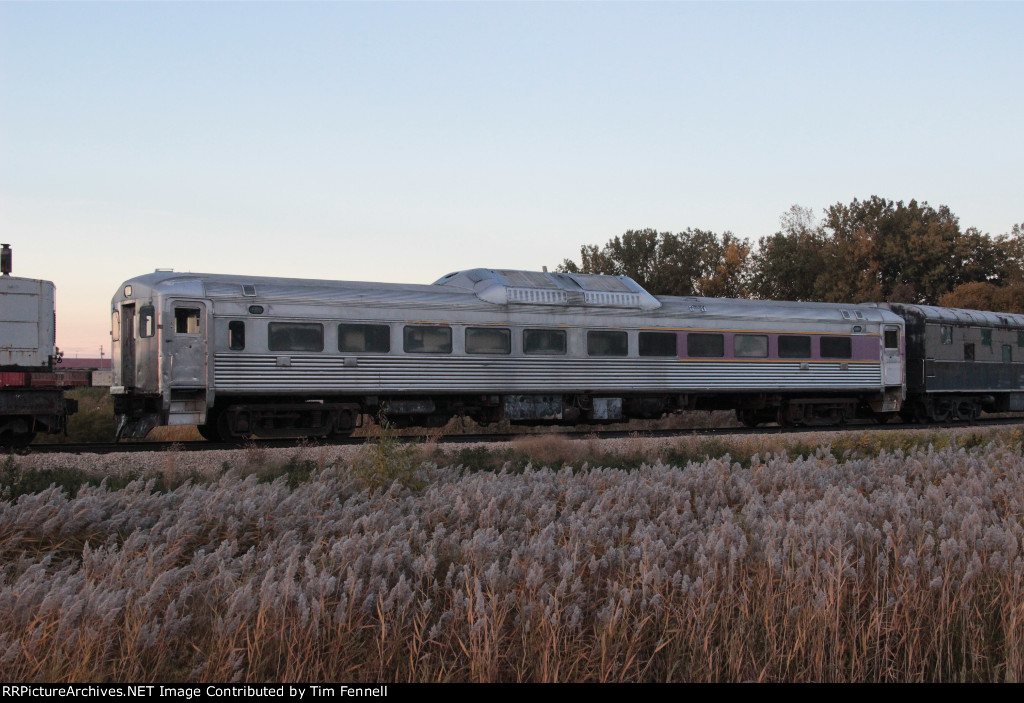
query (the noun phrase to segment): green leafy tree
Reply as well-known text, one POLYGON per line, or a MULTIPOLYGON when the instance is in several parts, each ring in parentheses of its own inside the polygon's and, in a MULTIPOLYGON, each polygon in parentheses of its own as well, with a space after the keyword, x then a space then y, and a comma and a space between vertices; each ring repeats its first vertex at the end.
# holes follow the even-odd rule
POLYGON ((958 285, 939 299, 938 304, 942 306, 1003 312, 1024 313, 1024 225, 1015 224, 1011 232, 994 238, 981 234, 973 228, 964 233, 970 238, 970 257, 965 257, 963 264, 975 279, 958 285))
MULTIPOLYGON (((886 301, 937 304, 941 297, 963 284, 987 282, 998 286, 1020 273, 1020 263, 1024 258, 1024 239, 1017 233, 994 238, 973 228, 962 231, 957 217, 945 206, 934 207, 914 199, 906 203, 873 196, 869 199, 835 204, 825 209, 822 222, 816 223, 809 210, 795 206, 782 218, 783 230, 760 240, 759 252, 755 255, 751 291, 761 298, 857 302, 886 301)), ((971 289, 973 297, 982 289, 971 289)))
POLYGON ((994 238, 972 227, 962 231, 958 219, 945 205, 934 208, 922 201, 893 201, 873 195, 870 199, 835 204, 825 209, 819 222, 811 209, 795 205, 780 218, 781 230, 760 239, 755 253, 748 242, 728 232, 721 234, 692 228, 676 233, 648 229, 630 230, 603 245, 582 245, 579 264, 566 258, 559 270, 572 272, 628 275, 653 294, 684 296, 735 297, 754 296, 762 299, 843 302, 872 302, 883 301, 947 305, 1008 311, 1024 311, 1024 225, 1015 225, 1009 233, 994 238))
POLYGON ((628 275, 651 293, 660 295, 737 297, 746 296, 750 262, 750 244, 729 232, 719 235, 706 230, 690 229, 680 233, 658 232, 653 229, 630 230, 610 240, 600 249, 595 245, 582 245, 579 264, 566 258, 558 269, 567 272, 628 275))
POLYGON ((753 255, 751 265, 751 294, 760 299, 811 301, 821 299, 817 287, 819 278, 825 269, 828 242, 811 209, 795 205, 780 218, 782 229, 774 234, 760 239, 757 252, 753 255))
POLYGON ((969 251, 962 237, 957 219, 945 205, 936 209, 913 200, 906 204, 873 196, 865 201, 854 200, 850 205, 836 204, 826 209, 823 227, 832 241, 832 263, 838 278, 827 299, 857 302, 890 299, 896 290, 920 302, 933 302, 963 279, 963 268, 957 260, 969 251))
POLYGON ((1024 223, 1014 225, 1009 233, 997 236, 994 241, 996 251, 994 253, 995 262, 994 269, 995 278, 1002 284, 1024 284, 1024 223))
POLYGON ((1000 289, 994 284, 986 282, 969 282, 960 285, 940 297, 938 304, 943 307, 947 307, 980 310, 994 310, 994 300, 1000 289))

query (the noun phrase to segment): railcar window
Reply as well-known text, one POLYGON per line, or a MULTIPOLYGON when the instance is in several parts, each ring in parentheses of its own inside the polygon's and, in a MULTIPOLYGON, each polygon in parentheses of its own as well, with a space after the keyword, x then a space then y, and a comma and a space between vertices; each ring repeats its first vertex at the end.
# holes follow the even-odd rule
POLYGON ((1012 362, 1012 349, 1011 345, 1002 345, 1002 362, 1012 362))
POLYGON ((628 356, 628 339, 626 331, 596 331, 592 330, 587 333, 588 356, 628 356))
POLYGON ((523 343, 524 353, 531 354, 562 355, 566 354, 566 332, 562 330, 538 329, 524 329, 523 343))
POLYGON ((975 360, 975 345, 972 343, 964 343, 964 361, 971 361, 975 360))
POLYGON ((112 320, 111 327, 112 341, 116 342, 119 341, 120 329, 120 319, 119 312, 115 309, 112 313, 112 320))
POLYGON ((687 333, 687 355, 691 357, 724 357, 724 335, 720 334, 696 333, 687 333))
POLYGON ((899 330, 885 330, 884 335, 884 345, 886 349, 899 349, 899 330))
POLYGON ((452 329, 447 326, 405 326, 404 331, 404 350, 408 353, 429 353, 446 354, 452 352, 452 329))
POLYGON ((992 333, 991 329, 981 329, 981 340, 983 345, 991 347, 992 345, 992 333))
POLYGON ((244 350, 245 346, 245 325, 244 321, 229 321, 228 330, 228 345, 230 350, 244 350))
POLYGON ((811 340, 810 336, 798 335, 779 335, 778 340, 778 350, 780 358, 802 358, 806 359, 811 357, 811 340))
POLYGON ((511 333, 509 328, 478 328, 470 327, 465 329, 465 344, 466 352, 472 354, 499 354, 506 355, 511 353, 511 333))
POLYGON ((323 351, 324 346, 323 342, 324 336, 323 325, 318 323, 294 323, 270 322, 268 328, 268 346, 271 351, 303 351, 316 352, 323 351))
POLYGON ((139 331, 140 337, 145 338, 153 337, 155 333, 155 311, 153 306, 144 306, 140 308, 139 319, 139 331))
POLYGON ((349 353, 390 353, 390 326, 386 325, 364 324, 338 324, 338 351, 349 353))
POLYGON ((1018 331, 1017 342, 1017 346, 1020 347, 1024 347, 1024 331, 1018 331))
POLYGON ((822 358, 845 358, 847 359, 852 357, 852 341, 850 337, 824 336, 820 338, 820 352, 822 358))
POLYGON ((942 325, 940 329, 941 337, 941 343, 947 345, 952 345, 953 341, 953 330, 952 326, 946 325, 942 325))
POLYGON ((200 310, 195 308, 175 308, 175 332, 178 334, 200 334, 200 310))
POLYGON ((654 332, 640 332, 638 336, 640 356, 665 356, 674 357, 677 353, 677 335, 673 332, 668 333, 654 332))
POLYGON ((760 358, 766 358, 768 355, 768 339, 767 335, 754 335, 738 334, 734 336, 734 355, 737 357, 760 358))

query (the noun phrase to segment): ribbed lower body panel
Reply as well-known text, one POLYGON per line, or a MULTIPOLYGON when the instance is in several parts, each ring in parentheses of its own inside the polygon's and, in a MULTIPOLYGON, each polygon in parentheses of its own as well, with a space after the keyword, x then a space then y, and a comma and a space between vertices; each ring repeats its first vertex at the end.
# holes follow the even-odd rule
POLYGON ((344 357, 292 356, 283 362, 276 356, 219 354, 215 358, 215 387, 218 392, 244 393, 329 392, 360 394, 397 393, 463 393, 468 392, 507 393, 583 391, 625 393, 661 392, 754 391, 879 390, 883 388, 880 363, 684 361, 505 359, 394 357, 360 357, 346 364, 344 357))

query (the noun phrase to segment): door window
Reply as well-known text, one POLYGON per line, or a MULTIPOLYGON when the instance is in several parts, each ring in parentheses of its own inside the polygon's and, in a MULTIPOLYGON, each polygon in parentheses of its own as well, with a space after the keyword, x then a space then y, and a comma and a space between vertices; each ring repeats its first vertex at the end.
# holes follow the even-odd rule
POLYGON ((178 334, 200 334, 200 321, 201 317, 199 308, 191 308, 181 307, 175 309, 175 332, 178 334))

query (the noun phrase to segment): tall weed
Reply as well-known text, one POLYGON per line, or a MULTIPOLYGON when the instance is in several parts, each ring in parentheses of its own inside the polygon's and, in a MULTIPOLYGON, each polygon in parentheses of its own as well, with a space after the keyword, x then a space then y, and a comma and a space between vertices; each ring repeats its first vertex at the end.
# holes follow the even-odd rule
POLYGON ((186 452, 151 458, 147 476, 117 488, 82 483, 73 493, 55 485, 11 495, 29 457, 10 457, 0 464, 5 487, 0 508, 0 658, 11 681, 447 681, 1014 681, 1024 676, 1024 465, 1019 432, 952 431, 942 448, 929 430, 896 440, 885 432, 838 441, 834 433, 802 435, 800 440, 736 438, 717 445, 694 437, 667 444, 696 458, 669 464, 655 456, 628 470, 586 462, 645 455, 646 441, 547 440, 513 446, 496 472, 424 464, 423 448, 399 442, 381 422, 380 435, 351 465, 313 447, 301 447, 282 463, 298 480, 264 480, 254 472, 216 472, 160 491, 159 480, 188 474, 186 452), (515 471, 506 457, 532 457, 515 471))

